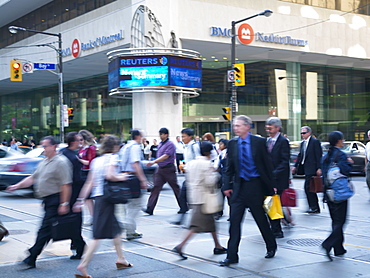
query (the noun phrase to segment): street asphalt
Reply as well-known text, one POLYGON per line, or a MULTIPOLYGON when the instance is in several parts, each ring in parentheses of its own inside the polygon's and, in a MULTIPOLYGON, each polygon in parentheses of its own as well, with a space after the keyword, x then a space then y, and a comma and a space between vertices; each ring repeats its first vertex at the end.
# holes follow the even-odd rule
MULTIPOLYGON (((178 207, 170 187, 166 185, 160 196, 157 206, 152 216, 141 214, 138 220, 138 232, 143 233, 143 239, 127 241, 123 232, 122 236, 123 248, 128 261, 133 264, 133 269, 115 270, 116 255, 111 241, 103 240, 88 269, 93 278, 102 277, 106 278, 115 277, 176 277, 293 277, 337 278, 370 277, 370 212, 369 191, 365 182, 365 177, 354 175, 353 180, 357 192, 350 202, 347 225, 345 229, 345 247, 348 252, 342 257, 334 257, 334 262, 329 262, 320 248, 320 244, 329 235, 331 228, 331 222, 327 206, 320 203, 322 214, 310 215, 306 214, 307 207, 303 187, 303 179, 297 178, 293 180, 293 186, 299 194, 299 206, 292 209, 296 226, 283 228, 285 237, 277 240, 278 250, 274 259, 264 259, 266 251, 263 240, 250 213, 246 212, 239 254, 240 258, 239 264, 221 268, 216 262, 225 258, 225 255, 213 255, 213 241, 210 234, 196 234, 185 247, 184 251, 189 259, 181 260, 179 256, 170 251, 182 240, 186 232, 185 226, 174 226, 169 223, 177 218, 178 207)), ((21 270, 19 263, 26 255, 25 250, 33 245, 42 214, 40 200, 30 198, 27 189, 14 193, 0 192, 0 218, 11 234, 0 242, 0 278, 11 278, 52 277, 56 278, 73 277, 79 261, 70 260, 69 241, 50 243, 39 257, 36 269, 21 270)), ((228 238, 228 208, 225 204, 225 214, 217 223, 219 239, 222 245, 226 247, 228 238)), ((91 226, 83 226, 83 236, 88 242, 91 237, 91 226)), ((124 216, 124 206, 119 206, 116 212, 121 220, 124 216)), ((143 208, 149 194, 145 193, 143 197, 143 208)), ((183 175, 178 175, 180 185, 183 180, 183 175)))

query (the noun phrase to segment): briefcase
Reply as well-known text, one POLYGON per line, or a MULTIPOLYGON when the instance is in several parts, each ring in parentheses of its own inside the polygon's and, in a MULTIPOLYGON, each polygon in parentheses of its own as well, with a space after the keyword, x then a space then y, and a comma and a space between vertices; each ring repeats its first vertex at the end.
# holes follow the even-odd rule
POLYGON ((60 215, 59 215, 51 220, 52 222, 52 229, 51 229, 53 241, 57 241, 75 238, 79 236, 80 227, 79 227, 81 223, 78 218, 78 217, 82 217, 81 216, 77 214, 71 213, 72 214, 60 215))
POLYGON ((310 181, 309 190, 310 192, 314 193, 318 193, 323 192, 323 184, 322 177, 320 176, 313 176, 310 181))
POLYGON ((294 188, 288 188, 284 190, 281 195, 281 203, 283 207, 296 207, 297 205, 297 201, 296 203, 297 198, 297 194, 294 188))

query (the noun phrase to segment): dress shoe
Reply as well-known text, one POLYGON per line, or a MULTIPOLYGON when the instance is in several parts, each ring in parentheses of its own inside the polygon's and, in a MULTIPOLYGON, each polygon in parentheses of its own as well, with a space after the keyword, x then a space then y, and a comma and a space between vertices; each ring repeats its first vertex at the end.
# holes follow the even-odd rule
POLYGON ((21 265, 23 269, 29 269, 36 268, 35 261, 30 258, 32 257, 28 257, 22 261, 21 264, 21 265))
POLYGON ((336 253, 334 252, 335 257, 336 256, 342 256, 347 253, 347 250, 344 249, 344 251, 339 253, 336 253))
POLYGON ((221 261, 219 261, 220 266, 229 266, 231 264, 237 264, 238 262, 238 260, 232 260, 225 258, 227 259, 225 259, 221 261))
POLYGON ((175 225, 181 225, 181 221, 171 221, 170 224, 175 225))
POLYGON ((227 253, 227 249, 223 247, 221 248, 215 248, 213 249, 213 253, 216 255, 222 254, 226 254, 227 253))
POLYGON ((275 248, 274 250, 268 251, 265 256, 265 258, 273 258, 275 256, 276 250, 275 248))
POLYGON ((321 246, 324 251, 326 256, 329 260, 329 261, 333 261, 333 259, 330 254, 330 249, 327 248, 322 245, 321 246))
POLYGON ((126 235, 126 239, 129 240, 137 239, 142 238, 143 234, 139 233, 135 233, 137 232, 130 234, 130 233, 126 235))
POLYGON ((80 260, 82 257, 82 255, 78 254, 74 255, 73 255, 69 258, 72 260, 80 260))
POLYGON ((173 248, 172 251, 176 253, 184 260, 188 259, 187 258, 177 246, 173 248))
POLYGON ((279 232, 281 233, 273 233, 274 237, 277 238, 284 238, 284 236, 283 232, 279 232))
POLYGON ((142 209, 143 212, 148 214, 149 215, 153 215, 153 211, 152 211, 148 209, 142 209))
POLYGON ((311 214, 318 214, 321 212, 319 211, 321 210, 317 209, 312 210, 314 209, 308 209, 310 210, 306 211, 306 213, 311 214))

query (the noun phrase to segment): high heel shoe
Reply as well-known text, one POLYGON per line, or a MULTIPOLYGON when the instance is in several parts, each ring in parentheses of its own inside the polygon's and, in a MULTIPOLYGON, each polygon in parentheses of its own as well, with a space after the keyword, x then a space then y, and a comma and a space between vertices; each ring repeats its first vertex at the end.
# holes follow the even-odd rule
POLYGON ((84 276, 79 274, 75 274, 75 278, 92 278, 92 276, 90 275, 84 276))
POLYGON ((184 260, 188 259, 187 258, 177 246, 173 248, 172 251, 176 253, 184 260))
POLYGON ((127 262, 127 264, 119 263, 117 261, 116 266, 118 270, 121 269, 125 269, 133 267, 133 265, 127 262))

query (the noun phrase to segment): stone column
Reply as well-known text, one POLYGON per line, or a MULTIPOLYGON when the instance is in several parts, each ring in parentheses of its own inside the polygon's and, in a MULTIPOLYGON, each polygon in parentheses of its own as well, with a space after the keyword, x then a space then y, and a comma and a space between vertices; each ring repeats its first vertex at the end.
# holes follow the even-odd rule
POLYGON ((169 130, 170 134, 169 135, 171 140, 175 140, 175 137, 180 134, 182 127, 182 93, 162 92, 150 92, 146 93, 133 93, 132 108, 133 109, 132 114, 133 119, 132 124, 133 129, 140 129, 144 130, 146 139, 152 143, 152 139, 160 137, 158 132, 160 128, 165 127, 169 130))

